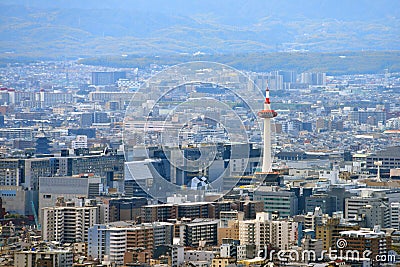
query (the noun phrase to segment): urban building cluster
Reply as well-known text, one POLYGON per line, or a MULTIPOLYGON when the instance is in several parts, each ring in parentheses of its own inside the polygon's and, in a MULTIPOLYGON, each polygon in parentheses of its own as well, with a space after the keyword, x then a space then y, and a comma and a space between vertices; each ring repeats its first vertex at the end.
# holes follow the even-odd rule
MULTIPOLYGON (((268 88, 264 108, 257 114, 266 122, 273 118, 270 129, 262 134, 256 131, 251 122, 254 118, 236 98, 223 95, 225 90, 206 84, 194 84, 193 95, 212 94, 230 101, 235 112, 246 122, 243 128, 249 138, 248 143, 230 143, 225 129, 212 117, 221 110, 204 110, 207 116, 192 119, 180 133, 179 147, 187 160, 201 158, 201 143, 215 142, 213 162, 202 170, 185 169, 175 164, 179 158, 175 148, 158 144, 157 121, 168 116, 168 105, 159 105, 149 113, 146 106, 141 107, 154 131, 150 140, 141 140, 139 136, 131 136, 135 144, 150 142, 141 155, 137 146, 128 147, 123 141, 125 113, 138 88, 163 67, 153 65, 147 69, 116 69, 82 65, 72 62, 41 62, 29 64, 12 64, 0 69, 0 266, 195 266, 204 267, 251 266, 399 266, 400 255, 400 74, 384 70, 378 74, 367 74, 332 76, 319 72, 276 71, 269 73, 246 73, 259 89, 268 88), (161 192, 157 198, 146 189, 155 186, 155 175, 181 188, 180 192, 161 192), (272 158, 263 157, 268 151, 264 140, 271 140, 272 158), (185 196, 185 189, 198 193, 185 196)), ((181 95, 163 97, 169 103, 181 101, 181 95)), ((234 77, 226 76, 226 84, 237 82, 234 77)), ((225 116, 226 125, 233 119, 225 116)))

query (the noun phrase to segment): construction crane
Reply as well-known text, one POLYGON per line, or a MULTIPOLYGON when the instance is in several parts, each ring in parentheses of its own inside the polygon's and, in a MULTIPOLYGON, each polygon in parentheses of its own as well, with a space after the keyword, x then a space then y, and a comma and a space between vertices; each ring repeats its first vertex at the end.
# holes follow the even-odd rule
POLYGON ((35 222, 37 229, 37 230, 41 230, 41 226, 39 222, 37 214, 34 203, 35 202, 31 201, 31 206, 34 217, 35 222))

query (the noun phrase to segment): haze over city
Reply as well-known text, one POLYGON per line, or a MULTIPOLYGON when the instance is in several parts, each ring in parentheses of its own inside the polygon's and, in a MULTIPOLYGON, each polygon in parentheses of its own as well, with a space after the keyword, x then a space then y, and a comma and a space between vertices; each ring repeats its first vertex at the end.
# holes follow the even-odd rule
POLYGON ((113 0, 96 1, 2 0, 0 6, 0 266, 32 267, 37 266, 100 266, 187 267, 280 266, 348 267, 400 266, 400 2, 391 0, 375 1, 314 0, 172 1, 150 0, 121 1, 113 0))

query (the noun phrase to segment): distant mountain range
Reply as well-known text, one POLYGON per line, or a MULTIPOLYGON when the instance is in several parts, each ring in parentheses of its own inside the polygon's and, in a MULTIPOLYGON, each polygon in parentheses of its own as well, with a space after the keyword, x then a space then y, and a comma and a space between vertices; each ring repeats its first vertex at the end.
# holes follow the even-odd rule
POLYGON ((142 55, 187 54, 201 53, 210 54, 225 54, 288 51, 302 51, 325 52, 374 50, 400 50, 400 1, 392 0, 369 1, 365 0, 350 1, 346 0, 329 1, 325 0, 301 0, 297 1, 281 0, 214 1, 208 0, 196 1, 178 0, 174 1, 152 0, 117 1, 113 0, 86 0, 82 1, 72 0, 2 0, 0 7, 0 58, 16 57, 71 58, 94 56, 131 54, 142 55))
POLYGON ((173 65, 186 62, 195 61, 211 61, 226 64, 241 70, 246 70, 260 72, 267 72, 279 70, 294 71, 299 72, 315 71, 325 72, 329 75, 383 73, 387 70, 390 72, 400 72, 400 51, 358 51, 356 52, 332 52, 328 53, 318 52, 297 52, 293 53, 281 52, 266 53, 262 52, 236 54, 214 55, 201 54, 191 55, 184 55, 180 54, 155 56, 148 55, 144 56, 131 55, 122 57, 120 56, 103 56, 87 58, 79 60, 81 64, 128 68, 137 67, 142 69, 151 66, 152 64, 163 65, 173 65))

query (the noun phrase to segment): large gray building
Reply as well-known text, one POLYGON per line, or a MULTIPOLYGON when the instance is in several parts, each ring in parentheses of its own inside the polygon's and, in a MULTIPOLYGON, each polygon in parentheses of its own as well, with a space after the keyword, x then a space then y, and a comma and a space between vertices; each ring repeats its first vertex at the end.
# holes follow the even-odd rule
POLYGON ((22 186, 0 186, 0 196, 2 199, 2 206, 5 210, 7 212, 11 214, 29 215, 33 215, 33 207, 37 208, 38 191, 27 190, 22 186))
POLYGON ((39 177, 49 176, 53 176, 54 167, 54 158, 35 158, 13 159, 8 158, 6 159, 0 159, 0 185, 9 186, 13 185, 18 186, 22 185, 27 189, 37 191, 39 184, 39 177))
POLYGON ((33 215, 38 205, 38 199, 39 177, 44 177, 53 176, 54 158, 30 158, 18 159, 6 158, 4 159, 0 159, 0 196, 3 200, 3 206, 7 212, 23 215, 33 215))
POLYGON ((33 215, 32 201, 36 210, 39 205, 38 199, 39 185, 39 178, 52 177, 48 180, 44 180, 40 183, 41 199, 43 201, 51 200, 51 204, 54 204, 55 199, 44 199, 42 195, 63 194, 75 193, 74 190, 84 190, 78 194, 87 197, 93 197, 99 195, 99 191, 104 191, 108 188, 113 188, 120 192, 123 192, 124 182, 124 156, 113 153, 103 154, 76 156, 44 157, 34 158, 8 158, 0 159, 0 195, 4 200, 3 205, 7 212, 16 213, 23 215, 33 215), (81 180, 72 177, 74 175, 91 174, 91 179, 81 180), (47 186, 47 182, 51 181, 55 183, 62 180, 63 184, 53 185, 47 186), (97 177, 102 180, 94 180, 93 176, 97 177), (68 176, 74 180, 68 180, 65 176, 68 176), (67 181, 71 181, 70 185, 67 181))
POLYGON ((92 84, 95 85, 110 85, 115 83, 120 79, 125 79, 126 77, 126 72, 92 72, 92 84))
POLYGON ((82 174, 86 173, 87 174, 91 173, 97 176, 105 177, 107 186, 111 188, 116 188, 119 192, 123 192, 124 180, 124 154, 106 154, 104 155, 94 155, 72 156, 61 157, 57 158, 58 164, 59 175, 64 176, 69 176, 82 174))
POLYGON ((272 213, 274 212, 278 212, 280 217, 290 217, 298 214, 298 199, 296 196, 295 192, 288 191, 282 190, 278 190, 278 188, 271 186, 260 186, 254 193, 253 199, 256 201, 260 201, 264 203, 264 211, 272 213))
POLYGON ((40 177, 39 202, 39 212, 45 207, 54 207, 59 197, 63 197, 66 199, 77 200, 80 198, 93 198, 103 193, 105 189, 104 184, 104 180, 99 177, 93 176, 89 176, 75 177, 69 176, 65 177, 40 177))
POLYGON ((370 111, 358 110, 354 110, 349 114, 351 122, 352 121, 357 122, 361 124, 366 124, 377 125, 379 121, 380 122, 385 123, 386 119, 386 113, 383 111, 370 111))
POLYGON ((384 192, 374 191, 364 191, 360 196, 348 198, 345 201, 345 219, 361 219, 366 220, 368 225, 372 225, 375 223, 380 224, 382 227, 383 225, 385 213, 389 204, 389 199, 384 192))
POLYGON ((315 194, 313 195, 305 198, 305 212, 314 212, 314 211, 316 207, 320 207, 321 210, 323 214, 328 214, 331 216, 333 212, 337 211, 337 200, 336 196, 334 196, 326 194, 315 194))
POLYGON ((400 146, 396 146, 394 147, 390 147, 386 149, 367 156, 366 160, 367 165, 365 166, 368 168, 377 168, 374 163, 380 160, 382 163, 381 169, 393 169, 400 168, 400 146))

